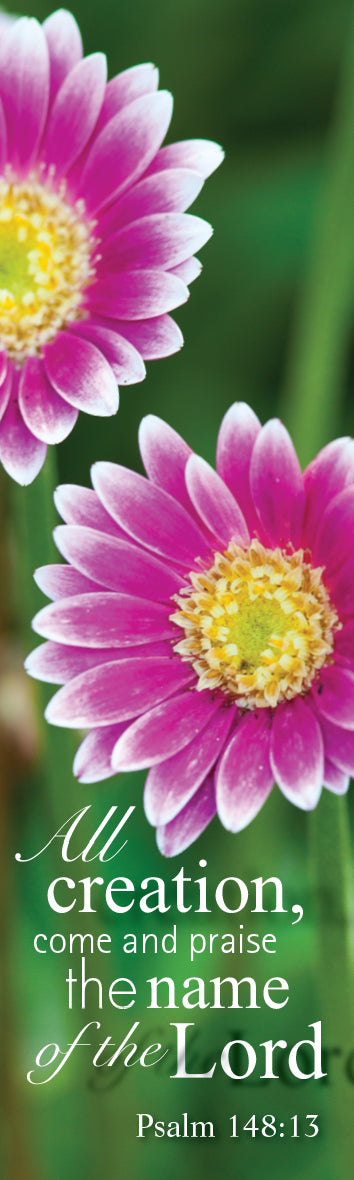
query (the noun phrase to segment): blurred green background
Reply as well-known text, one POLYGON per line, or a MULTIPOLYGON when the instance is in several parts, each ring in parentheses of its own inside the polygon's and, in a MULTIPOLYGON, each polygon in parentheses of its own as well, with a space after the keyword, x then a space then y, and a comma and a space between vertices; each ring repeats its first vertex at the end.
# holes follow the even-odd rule
MULTIPOLYGON (((308 818, 274 792, 257 820, 242 835, 231 837, 216 820, 193 848, 172 862, 163 862, 141 808, 143 776, 125 776, 95 787, 79 786, 70 772, 75 740, 60 732, 51 736, 56 755, 45 773, 47 731, 37 732, 38 689, 22 673, 22 657, 33 644, 28 622, 43 598, 30 584, 18 585, 7 479, 1 478, 0 703, 2 1042, 0 1081, 2 1091, 4 1180, 94 1180, 103 1174, 107 1180, 166 1180, 218 1172, 245 1180, 309 1177, 313 1180, 343 1180, 352 1175, 353 1133, 350 1111, 354 1092, 348 1061, 354 1040, 339 981, 332 995, 333 1021, 324 1027, 325 1048, 335 1050, 324 1081, 233 1082, 218 1068, 212 1081, 169 1081, 166 1063, 152 1070, 93 1070, 89 1050, 82 1049, 51 1084, 32 1088, 24 1079, 40 1047, 48 1041, 68 1042, 87 1020, 101 1019, 103 1034, 118 1043, 136 1019, 145 1033, 158 1028, 167 1045, 170 1020, 195 1020, 199 1028, 198 1061, 204 1071, 229 1039, 240 1036, 254 1044, 270 1037, 284 1037, 290 1045, 306 1036, 308 1024, 320 1018, 315 904, 308 850, 308 818), (288 916, 244 914, 229 920, 215 909, 208 921, 192 914, 178 917, 178 956, 121 954, 123 931, 170 931, 176 914, 144 920, 139 910, 118 919, 101 906, 96 915, 66 921, 50 911, 45 898, 49 882, 63 871, 57 847, 27 866, 14 863, 16 850, 29 857, 69 815, 87 803, 93 804, 98 823, 112 803, 137 806, 124 854, 104 870, 107 881, 119 872, 139 882, 144 875, 159 874, 169 881, 183 864, 191 877, 199 876, 199 858, 207 859, 211 895, 222 876, 280 875, 286 888, 286 904, 303 903, 304 921, 292 929, 288 916), (270 975, 285 976, 290 986, 290 1003, 278 1016, 267 1009, 146 1013, 141 1000, 125 1014, 111 1008, 67 1011, 68 955, 35 955, 34 934, 72 930, 111 933, 112 955, 88 956, 89 975, 100 974, 107 985, 117 976, 131 976, 143 998, 143 981, 153 975, 254 976, 261 988, 270 975), (246 930, 274 931, 278 938, 278 956, 205 956, 192 968, 185 951, 190 930, 238 930, 241 920, 246 930), (136 1112, 144 1110, 163 1120, 178 1119, 186 1109, 192 1119, 213 1119, 215 1140, 137 1139, 136 1112), (286 1125, 285 1136, 229 1139, 229 1116, 237 1113, 241 1125, 253 1115, 273 1114, 286 1125), (319 1113, 320 1134, 304 1139, 304 1115, 319 1113), (300 1138, 290 1139, 290 1117, 299 1114, 300 1138)), ((91 462, 108 458, 141 469, 136 440, 139 421, 147 411, 162 415, 206 458, 213 462, 217 429, 224 410, 236 399, 249 400, 262 419, 278 413, 292 426, 291 392, 296 388, 304 406, 302 430, 295 438, 305 461, 314 437, 320 446, 334 434, 353 432, 353 354, 352 345, 354 125, 352 4, 347 0, 152 0, 122 2, 74 4, 86 51, 105 50, 111 75, 140 61, 154 61, 160 68, 161 85, 174 92, 175 108, 170 139, 206 136, 221 142, 227 154, 223 166, 205 186, 194 211, 212 222, 216 233, 201 255, 205 270, 191 291, 190 304, 175 313, 186 340, 177 356, 149 364, 145 382, 122 390, 119 416, 110 423, 82 415, 74 433, 57 451, 60 480, 88 484, 91 462), (322 381, 327 388, 327 414, 316 423, 316 396, 322 381)), ((36 530, 36 491, 28 489, 28 518, 34 530, 38 565, 48 559, 48 538, 36 530)), ((43 20, 52 6, 35 2, 30 13, 43 20)), ((81 862, 69 870, 78 879, 84 875, 81 862)))

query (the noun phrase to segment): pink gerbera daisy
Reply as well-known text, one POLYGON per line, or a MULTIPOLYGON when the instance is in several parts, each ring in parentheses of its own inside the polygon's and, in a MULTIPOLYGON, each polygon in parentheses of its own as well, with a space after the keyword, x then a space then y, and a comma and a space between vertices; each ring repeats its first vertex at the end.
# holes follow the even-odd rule
POLYGON ((47 443, 58 443, 70 433, 80 410, 97 415, 112 415, 118 407, 117 383, 130 384, 144 379, 144 360, 175 353, 183 341, 180 331, 167 313, 187 300, 189 284, 201 268, 193 253, 207 241, 212 229, 206 222, 184 212, 198 194, 206 176, 216 168, 223 156, 219 147, 207 141, 191 141, 160 148, 171 119, 172 99, 168 92, 157 92, 158 76, 152 65, 142 65, 121 73, 107 84, 105 55, 98 53, 83 59, 80 33, 72 15, 61 9, 41 25, 35 20, 21 19, 1 35, 0 56, 0 458, 7 471, 21 483, 30 483, 43 464, 47 443))
POLYGON ((94 491, 72 486, 59 488, 55 503, 67 524, 56 529, 56 544, 69 565, 48 566, 37 572, 38 585, 55 601, 36 616, 33 628, 50 641, 33 652, 26 665, 32 675, 63 686, 48 705, 47 720, 61 726, 92 728, 77 752, 74 769, 83 782, 97 781, 114 773, 150 767, 144 790, 147 819, 156 826, 159 848, 166 856, 178 853, 195 840, 217 811, 224 826, 235 833, 249 823, 265 802, 275 780, 286 798, 304 810, 316 806, 323 786, 339 794, 346 791, 354 763, 354 602, 353 598, 354 442, 342 438, 325 447, 302 475, 288 432, 276 419, 262 427, 250 407, 237 403, 227 412, 218 435, 217 473, 163 422, 149 415, 140 426, 140 447, 148 479, 121 466, 99 461, 92 469, 94 491))

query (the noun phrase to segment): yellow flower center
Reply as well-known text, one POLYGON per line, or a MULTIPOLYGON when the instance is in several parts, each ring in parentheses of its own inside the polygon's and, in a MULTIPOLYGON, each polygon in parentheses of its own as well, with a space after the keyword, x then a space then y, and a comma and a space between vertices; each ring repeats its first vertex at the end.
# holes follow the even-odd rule
POLYGON ((85 222, 81 203, 70 207, 63 198, 63 192, 55 193, 35 179, 17 183, 2 177, 0 181, 0 347, 21 364, 27 356, 39 354, 44 344, 51 340, 66 323, 81 316, 80 307, 83 290, 94 274, 91 262, 93 242, 91 235, 93 225, 85 222))
POLYGON ((323 570, 305 562, 303 550, 287 554, 278 549, 266 549, 255 539, 246 550, 231 542, 226 552, 216 553, 212 568, 188 574, 189 584, 174 597, 180 609, 170 617, 185 633, 185 638, 174 646, 184 659, 191 662, 199 678, 198 689, 221 689, 243 708, 272 707, 308 690, 318 670, 331 659, 335 632, 341 625, 322 580, 323 570))

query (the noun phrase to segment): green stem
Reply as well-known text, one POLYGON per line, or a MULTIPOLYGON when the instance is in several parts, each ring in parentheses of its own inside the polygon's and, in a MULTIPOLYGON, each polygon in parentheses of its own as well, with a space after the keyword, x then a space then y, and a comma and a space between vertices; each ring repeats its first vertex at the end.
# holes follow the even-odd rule
POLYGON ((302 449, 302 459, 306 463, 316 450, 332 437, 335 429, 339 398, 342 392, 353 316, 354 292, 354 244, 353 221, 354 161, 354 14, 348 36, 336 114, 329 142, 326 173, 316 220, 313 243, 306 280, 296 325, 288 378, 281 410, 296 446, 302 449))
MULTIPOLYGON (((12 483, 10 489, 10 518, 15 542, 14 549, 15 583, 17 587, 17 618, 25 656, 35 645, 34 636, 30 626, 32 617, 44 604, 42 595, 36 586, 33 577, 36 567, 58 560, 58 555, 51 535, 57 520, 53 499, 53 494, 57 481, 54 448, 50 448, 44 467, 32 485, 25 490, 12 483)), ((37 699, 41 753, 40 768, 50 796, 54 817, 63 822, 65 816, 65 798, 69 792, 72 779, 72 762, 75 743, 72 734, 48 725, 43 716, 48 698, 52 693, 45 684, 33 684, 33 690, 37 699)))
MULTIPOLYGON (((329 147, 327 170, 308 273, 299 314, 284 401, 283 411, 301 458, 304 463, 335 433, 339 397, 342 391, 353 310, 354 274, 353 194, 354 181, 354 15, 353 13, 347 43, 338 106, 329 147)), ((349 933, 350 842, 346 800, 332 796, 325 790, 319 806, 310 818, 310 850, 319 942, 318 967, 318 990, 324 1024, 323 1039, 327 1048, 337 1046, 342 1055, 354 1044, 352 960, 349 933)), ((328 1120, 332 1130, 331 1140, 333 1173, 337 1180, 345 1180, 350 1170, 352 1126, 352 1096, 350 1084, 342 1067, 333 1092, 328 1120)))

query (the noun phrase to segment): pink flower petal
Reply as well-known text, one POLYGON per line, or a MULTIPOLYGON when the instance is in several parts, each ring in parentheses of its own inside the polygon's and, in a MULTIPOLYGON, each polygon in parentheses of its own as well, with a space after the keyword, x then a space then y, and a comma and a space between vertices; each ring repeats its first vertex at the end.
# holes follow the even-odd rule
POLYGON ((29 170, 35 160, 46 119, 49 96, 49 57, 47 44, 43 30, 36 20, 24 17, 13 24, 1 46, 0 92, 5 112, 8 137, 8 147, 9 159, 14 167, 20 171, 24 169, 29 170))
POLYGON ((338 795, 342 795, 347 792, 350 782, 349 776, 344 774, 335 766, 331 762, 326 760, 325 762, 324 775, 324 786, 332 792, 338 795))
POLYGON ((217 143, 202 139, 200 140, 189 140, 167 145, 159 151, 149 168, 149 174, 161 171, 167 168, 191 168, 202 176, 204 181, 223 162, 224 154, 222 149, 217 143))
POLYGON ((54 494, 54 500, 58 513, 68 524, 81 525, 93 528, 117 537, 118 536, 127 539, 126 534, 116 523, 102 505, 95 491, 87 488, 72 484, 58 486, 54 494))
POLYGON ((99 462, 94 465, 91 473, 93 484, 104 506, 127 533, 147 547, 178 564, 190 565, 198 557, 208 552, 205 539, 195 523, 184 509, 165 492, 141 476, 121 466, 106 462, 99 462))
POLYGON ((284 546, 290 541, 296 549, 300 544, 305 502, 305 496, 301 471, 293 445, 287 431, 279 420, 269 420, 259 433, 253 448, 250 471, 251 492, 258 515, 271 543, 275 545, 284 546))
POLYGON ((48 121, 44 142, 41 151, 41 157, 47 164, 55 163, 56 177, 64 175, 85 147, 95 127, 104 97, 107 69, 106 57, 102 54, 96 53, 79 61, 66 77, 56 96, 48 121))
POLYGON ((164 138, 170 122, 172 111, 172 99, 170 94, 162 90, 155 94, 144 95, 132 102, 109 121, 94 141, 85 164, 78 188, 78 194, 85 199, 86 206, 90 214, 95 213, 140 177, 154 157, 164 138))
POLYGON ((112 765, 118 771, 138 770, 166 760, 190 743, 211 721, 216 712, 220 710, 220 699, 214 701, 211 694, 201 694, 187 690, 167 700, 153 708, 133 722, 118 741, 112 756, 112 765))
POLYGON ((202 269, 202 265, 196 257, 192 257, 173 268, 172 273, 181 279, 188 286, 199 277, 202 269))
MULTIPOLYGON (((162 315, 142 322, 111 320, 106 320, 107 326, 113 327, 129 340, 140 353, 146 361, 171 355, 178 351, 183 345, 183 336, 177 325, 169 315, 162 315)), ((105 321, 100 317, 102 324, 105 321)))
POLYGON ((140 97, 157 90, 159 78, 158 71, 151 63, 145 63, 128 69, 120 73, 108 82, 102 107, 96 129, 96 133, 102 129, 121 109, 140 97))
POLYGON ((186 486, 195 509, 208 529, 213 533, 224 549, 232 540, 241 545, 249 545, 250 538, 246 523, 242 513, 236 501, 226 486, 217 474, 203 459, 196 455, 191 455, 186 465, 186 486))
POLYGON ((303 545, 312 549, 317 530, 322 521, 324 504, 329 504, 332 498, 354 481, 354 441, 349 438, 341 438, 335 440, 323 448, 306 469, 304 473, 304 481, 306 497, 306 505, 303 536, 303 545))
POLYGON ((0 460, 8 474, 21 485, 28 485, 35 479, 44 462, 47 448, 45 444, 37 440, 28 429, 24 422, 18 404, 16 387, 0 423, 0 460))
POLYGON ((64 565, 52 564, 37 568, 34 574, 34 579, 39 587, 46 596, 54 600, 74 596, 85 593, 93 592, 99 588, 96 582, 89 579, 72 567, 64 565))
POLYGON ((102 276, 89 288, 87 298, 89 308, 96 312, 129 321, 158 316, 183 304, 189 298, 189 293, 184 283, 177 277, 170 273, 151 269, 123 271, 116 275, 102 276))
POLYGON ((345 775, 354 776, 354 732, 340 727, 323 718, 320 718, 324 744, 326 760, 331 762, 345 775))
POLYGON ((118 227, 124 226, 136 221, 141 217, 152 214, 176 212, 184 212, 194 201, 200 192, 203 183, 202 179, 197 173, 185 168, 176 168, 145 177, 130 189, 110 207, 99 215, 99 237, 105 241, 116 233, 118 227))
MULTIPOLYGON (((337 632, 335 636, 335 642, 334 646, 336 662, 344 663, 349 662, 352 664, 354 660, 354 620, 344 623, 342 629, 337 632)), ((354 612, 354 605, 353 607, 353 614, 354 612)))
POLYGON ((112 751, 126 723, 122 723, 92 730, 84 739, 77 751, 74 761, 73 772, 80 782, 87 783, 98 782, 111 777, 115 774, 111 764, 112 751))
POLYGON ((117 231, 101 248, 102 260, 100 268, 107 271, 155 268, 161 270, 170 270, 189 258, 207 242, 212 233, 211 226, 199 217, 185 213, 164 212, 145 216, 117 231))
POLYGON ((0 421, 3 418, 9 402, 14 381, 14 373, 13 364, 10 362, 7 368, 7 358, 6 353, 0 353, 0 369, 1 373, 0 380, 0 421))
POLYGON ((341 621, 354 615, 354 598, 353 594, 354 574, 354 557, 350 556, 348 560, 341 567, 339 571, 334 567, 330 572, 325 571, 325 581, 330 593, 331 600, 338 611, 339 617, 341 621))
POLYGON ((62 441, 71 431, 78 417, 78 411, 62 399, 53 388, 46 375, 42 361, 38 358, 32 357, 27 359, 21 374, 19 389, 19 406, 25 423, 30 431, 43 442, 56 444, 62 441))
POLYGON ((2 175, 6 166, 8 150, 7 135, 7 130, 3 104, 0 97, 0 170, 2 175))
POLYGON ((111 367, 118 385, 136 383, 142 381, 146 375, 145 365, 138 351, 118 333, 99 324, 88 321, 79 321, 69 329, 76 335, 88 339, 103 355, 111 367))
POLYGON ((155 826, 170 822, 193 796, 208 774, 222 751, 234 719, 235 709, 225 708, 217 712, 206 727, 193 741, 166 761, 151 768, 146 780, 144 798, 145 813, 149 822, 155 826))
POLYGON ((152 708, 160 701, 164 701, 182 689, 188 682, 190 672, 180 660, 163 659, 160 657, 147 660, 143 657, 134 659, 123 659, 91 669, 72 680, 57 692, 48 705, 45 715, 50 723, 71 728, 86 728, 107 725, 118 721, 129 720, 143 710, 152 708))
POLYGON ((177 432, 161 419, 151 414, 142 419, 139 429, 139 447, 143 463, 149 479, 155 484, 163 489, 190 511, 191 507, 191 501, 185 485, 185 470, 188 459, 192 453, 190 448, 177 432))
POLYGON ((338 568, 346 562, 352 555, 352 541, 354 526, 354 485, 347 487, 331 500, 327 506, 323 505, 322 518, 312 550, 314 562, 318 565, 326 566, 326 575, 337 575, 338 568))
POLYGON ((252 410, 247 404, 240 402, 231 406, 223 418, 218 435, 216 461, 217 471, 237 501, 244 515, 250 529, 259 532, 259 520, 253 504, 250 487, 250 465, 253 447, 261 428, 259 420, 252 410))
POLYGON ((170 857, 179 855, 197 839, 215 816, 216 810, 213 775, 210 775, 181 812, 168 824, 157 829, 156 836, 158 848, 163 856, 170 857))
POLYGON ((119 593, 99 591, 95 593, 80 595, 45 606, 35 617, 32 624, 35 631, 44 637, 68 644, 93 647, 124 647, 135 643, 139 645, 154 640, 158 640, 174 636, 174 626, 170 623, 165 605, 119 593))
POLYGON ((316 703, 316 708, 320 715, 337 725, 346 729, 354 730, 354 675, 345 668, 338 666, 329 666, 321 670, 316 687, 312 689, 312 695, 316 703))
POLYGON ((323 784, 324 766, 324 756, 323 743, 320 726, 314 714, 300 696, 290 702, 276 708, 272 728, 270 750, 270 760, 274 777, 283 793, 290 801, 303 810, 312 810, 318 802, 323 784))
POLYGON ((250 712, 242 718, 222 757, 215 776, 217 810, 221 821, 227 829, 236 832, 248 825, 262 807, 272 788, 274 779, 269 760, 270 722, 267 710, 266 716, 250 712))
MULTIPOLYGON (((49 640, 32 651, 25 662, 26 670, 31 676, 53 684, 64 684, 86 671, 104 664, 111 664, 117 661, 117 651, 113 648, 97 648, 93 649, 76 646, 69 646, 49 640)), ((144 646, 144 661, 158 657, 165 659, 167 653, 165 643, 149 643, 144 646)), ((124 658, 137 659, 141 658, 138 654, 139 649, 133 648, 124 652, 124 658)))
POLYGON ((181 576, 174 572, 164 563, 131 543, 110 537, 90 528, 66 525, 57 527, 54 534, 56 545, 65 560, 75 566, 84 574, 109 590, 155 600, 169 604, 169 614, 174 610, 174 604, 169 600, 181 589, 181 576))
POLYGON ((66 10, 62 9, 51 14, 43 23, 43 29, 49 49, 50 67, 50 97, 52 101, 64 81, 66 76, 82 58, 82 46, 81 35, 77 24, 71 13, 66 10))
POLYGON ((51 383, 62 398, 78 409, 99 416, 112 416, 118 408, 118 389, 112 370, 100 351, 91 343, 65 331, 60 331, 52 342, 44 347, 44 361, 47 374, 51 383))

